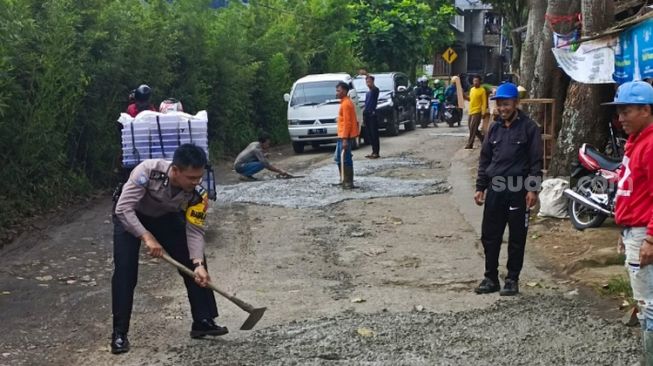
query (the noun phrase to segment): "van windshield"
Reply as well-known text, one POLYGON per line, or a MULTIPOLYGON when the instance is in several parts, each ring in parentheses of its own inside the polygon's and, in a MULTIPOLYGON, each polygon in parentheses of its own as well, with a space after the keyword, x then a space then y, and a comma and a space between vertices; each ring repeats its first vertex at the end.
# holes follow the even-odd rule
MULTIPOLYGON (((378 87, 380 91, 391 91, 394 89, 393 84, 393 79, 391 75, 376 75, 374 83, 378 87)), ((369 89, 367 86, 366 81, 364 77, 358 77, 353 80, 354 87, 359 94, 363 93, 362 94, 366 93, 369 89)))
POLYGON ((290 106, 315 105, 331 100, 336 99, 335 88, 339 81, 334 80, 332 81, 309 82, 298 84, 296 85, 290 102, 290 106))

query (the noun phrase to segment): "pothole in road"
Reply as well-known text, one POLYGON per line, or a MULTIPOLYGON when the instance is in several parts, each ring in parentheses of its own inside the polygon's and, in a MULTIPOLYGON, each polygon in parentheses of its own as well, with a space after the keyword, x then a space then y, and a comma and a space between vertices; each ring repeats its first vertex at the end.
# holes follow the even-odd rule
POLYGON ((245 203, 280 206, 292 208, 310 208, 323 207, 346 200, 357 199, 366 199, 384 197, 414 196, 447 193, 450 188, 445 179, 429 178, 426 173, 422 179, 415 179, 412 173, 409 180, 392 174, 386 177, 388 171, 409 169, 414 170, 421 169, 425 172, 432 167, 432 163, 405 157, 397 157, 377 160, 354 161, 354 165, 356 189, 346 191, 338 186, 333 186, 340 181, 336 164, 326 165, 307 172, 305 176, 301 178, 284 180, 280 179, 267 180, 223 186, 218 186, 217 191, 220 204, 245 203))

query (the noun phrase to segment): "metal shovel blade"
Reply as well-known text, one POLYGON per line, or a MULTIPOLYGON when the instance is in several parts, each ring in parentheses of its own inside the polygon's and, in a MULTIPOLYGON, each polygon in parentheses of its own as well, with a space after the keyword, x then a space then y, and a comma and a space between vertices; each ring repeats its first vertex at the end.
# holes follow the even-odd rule
POLYGON ((264 313, 267 309, 266 307, 261 307, 263 308, 256 308, 251 311, 249 316, 240 328, 240 330, 251 330, 258 322, 262 317, 264 313))
MULTIPOLYGON (((267 308, 265 307, 259 308, 255 308, 251 305, 211 283, 207 283, 207 287, 213 290, 233 303, 243 310, 250 314, 249 316, 240 328, 242 330, 251 330, 257 323, 260 320, 267 308)), ((194 272, 169 256, 167 253, 163 253, 162 259, 174 266, 183 273, 192 278, 195 276, 194 272)))

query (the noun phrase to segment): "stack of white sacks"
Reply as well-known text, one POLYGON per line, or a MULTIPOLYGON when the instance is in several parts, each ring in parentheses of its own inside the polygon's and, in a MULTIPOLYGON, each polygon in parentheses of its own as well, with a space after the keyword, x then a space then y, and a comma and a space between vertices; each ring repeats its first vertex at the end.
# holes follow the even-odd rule
MULTIPOLYGON (((123 112, 118 120, 122 125, 122 165, 126 168, 133 168, 144 160, 161 158, 171 161, 175 150, 181 145, 187 143, 192 143, 203 148, 208 158, 208 119, 206 111, 201 111, 194 115, 176 111, 164 113, 149 111, 143 111, 134 118, 123 112)), ((209 195, 214 199, 215 185, 212 169, 208 166, 202 185, 209 191, 209 195)))
POLYGON ((208 137, 207 130, 208 120, 206 111, 201 111, 194 116, 183 112, 174 112, 162 113, 151 111, 143 111, 134 118, 123 112, 118 120, 122 125, 122 163, 124 167, 134 167, 145 159, 162 158, 168 160, 172 160, 174 152, 181 144, 193 143, 203 148, 208 155, 208 137))

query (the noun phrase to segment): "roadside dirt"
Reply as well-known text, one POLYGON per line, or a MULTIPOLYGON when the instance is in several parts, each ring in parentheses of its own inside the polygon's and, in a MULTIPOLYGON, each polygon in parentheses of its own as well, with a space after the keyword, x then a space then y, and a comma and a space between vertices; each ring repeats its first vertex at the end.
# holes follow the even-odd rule
POLYGON ((0 365, 72 365, 213 364, 217 365, 358 364, 400 365, 521 364, 628 365, 634 362, 638 343, 630 330, 617 323, 614 314, 600 311, 600 301, 593 296, 567 295, 577 284, 556 275, 550 264, 582 254, 591 253, 585 234, 577 234, 571 244, 562 245, 571 235, 558 228, 565 223, 535 223, 529 241, 520 297, 511 299, 475 295, 472 290, 482 276, 483 261, 477 230, 479 210, 469 196, 475 150, 464 155, 460 152, 466 128, 429 128, 382 139, 381 154, 385 159, 364 161, 369 147, 354 152, 360 188, 333 200, 331 183, 337 182, 337 172, 328 147, 294 156, 288 148, 276 149, 270 154, 273 162, 307 178, 279 181, 264 173, 262 182, 240 183, 227 162, 219 164, 217 178, 225 198, 212 208, 207 235, 207 255, 213 280, 250 302, 269 309, 253 332, 237 331, 247 315, 222 298, 217 298, 221 315, 217 322, 228 326, 232 333, 218 339, 198 341, 187 337, 191 321, 185 292, 178 274, 167 265, 142 254, 130 334, 132 349, 127 355, 111 356, 108 345, 111 330, 110 281, 112 271, 111 204, 108 196, 69 214, 68 223, 26 233, 0 252, 0 324, 0 365), (282 202, 268 200, 282 185, 287 196, 282 202), (519 344, 519 351, 507 356, 505 351, 519 344), (325 204, 312 204, 317 198, 329 198, 325 204), (549 235, 558 241, 541 240, 549 235))

